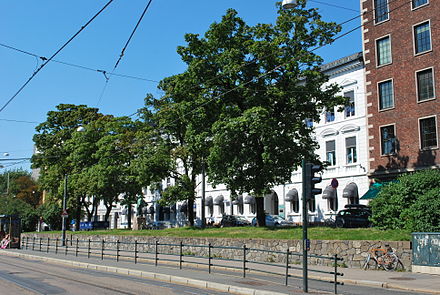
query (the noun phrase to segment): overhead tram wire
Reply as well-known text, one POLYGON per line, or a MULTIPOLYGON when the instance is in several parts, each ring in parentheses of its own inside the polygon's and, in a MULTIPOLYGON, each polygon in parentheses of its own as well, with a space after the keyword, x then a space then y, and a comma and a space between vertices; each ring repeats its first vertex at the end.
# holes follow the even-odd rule
MULTIPOLYGON (((110 75, 126 78, 138 80, 151 82, 155 83, 159 83, 159 81, 131 75, 123 74, 112 73, 108 73, 108 71, 101 69, 96 69, 89 67, 72 63, 70 63, 63 61, 52 59, 53 64, 54 63, 58 63, 64 65, 81 69, 95 72, 102 73, 104 72, 110 75)), ((49 59, 44 56, 40 56, 34 53, 17 48, 0 42, 0 46, 6 48, 25 54, 31 56, 35 57, 43 61, 49 59)))
POLYGON ((106 4, 84 25, 66 42, 50 57, 36 70, 34 72, 30 77, 6 103, 0 108, 0 112, 2 112, 21 92, 33 79, 48 63, 72 41, 98 16, 115 0, 111 0, 106 4))
MULTIPOLYGON (((117 61, 114 66, 114 67, 110 75, 114 74, 115 71, 123 57, 128 46, 137 29, 143 18, 150 6, 153 0, 149 0, 140 17, 124 46, 117 61)), ((106 80, 97 103, 98 107, 105 93, 110 77, 106 76, 106 72, 103 72, 104 75, 106 80)))

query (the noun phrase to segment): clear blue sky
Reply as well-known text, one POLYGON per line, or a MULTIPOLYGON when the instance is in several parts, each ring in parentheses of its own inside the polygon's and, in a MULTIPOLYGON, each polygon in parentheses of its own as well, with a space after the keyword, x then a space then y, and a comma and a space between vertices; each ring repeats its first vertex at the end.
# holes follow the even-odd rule
MULTIPOLYGON (((160 96, 156 83, 113 76, 99 104, 99 98, 105 83, 104 75, 96 72, 83 70, 55 63, 49 63, 0 115, 0 159, 5 158, 2 153, 9 152, 11 158, 31 157, 33 148, 32 138, 37 124, 5 121, 4 120, 20 120, 36 122, 45 122, 47 112, 54 109, 59 103, 84 104, 100 108, 101 113, 119 116, 132 114, 141 107, 146 93, 160 96)), ((275 0, 153 0, 151 5, 115 73, 135 76, 158 81, 168 76, 182 72, 185 68, 176 52, 177 46, 184 45, 183 37, 185 33, 204 33, 212 22, 218 21, 228 8, 234 8, 248 24, 273 23, 276 17, 275 0)), ((71 1, 45 0, 39 1, 0 1, 0 43, 43 56, 49 57, 100 9, 109 0, 79 0, 71 1)), ((116 0, 54 59, 97 69, 111 71, 129 35, 148 1, 144 0, 116 0)), ((11 97, 41 63, 34 57, 0 47, 0 108, 11 97)), ((308 5, 319 9, 325 20, 340 23, 359 14, 359 0, 309 0, 308 5)), ((361 51, 361 31, 359 29, 317 52, 328 62, 361 51)), ((360 25, 360 17, 343 26, 342 33, 360 25)), ((9 169, 21 168, 29 170, 29 161, 9 167, 10 163, 0 162, 9 169)))

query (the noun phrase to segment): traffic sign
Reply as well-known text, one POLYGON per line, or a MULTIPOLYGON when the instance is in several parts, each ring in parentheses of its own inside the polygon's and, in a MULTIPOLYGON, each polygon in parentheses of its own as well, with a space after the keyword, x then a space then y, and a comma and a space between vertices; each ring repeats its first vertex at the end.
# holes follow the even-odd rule
POLYGON ((63 210, 62 214, 61 212, 61 217, 66 218, 64 217, 68 217, 68 213, 67 210, 63 210))

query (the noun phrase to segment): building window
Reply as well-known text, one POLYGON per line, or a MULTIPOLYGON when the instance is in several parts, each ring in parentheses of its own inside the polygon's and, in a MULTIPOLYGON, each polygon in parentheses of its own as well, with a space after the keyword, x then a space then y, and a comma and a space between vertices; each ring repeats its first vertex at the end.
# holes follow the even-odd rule
POLYGON ((308 208, 310 212, 315 212, 316 210, 316 200, 314 195, 312 195, 308 202, 308 208))
POLYGON ((251 214, 255 214, 256 212, 256 205, 257 204, 254 203, 250 204, 250 210, 251 214))
POLYGON ((424 149, 435 148, 438 146, 437 139, 437 132, 436 121, 435 117, 429 117, 431 118, 420 119, 419 126, 420 124, 420 136, 421 148, 424 149))
POLYGON ((296 199, 290 202, 290 211, 296 213, 298 213, 300 208, 299 207, 299 199, 296 199))
POLYGON ((377 63, 378 66, 380 66, 392 63, 391 46, 391 41, 389 36, 376 40, 377 63))
POLYGON ((350 98, 346 106, 345 107, 345 117, 351 117, 355 115, 355 105, 354 94, 354 90, 347 92, 344 93, 344 97, 350 98))
POLYGON ((244 211, 244 207, 243 203, 239 203, 237 207, 238 209, 238 213, 239 215, 243 215, 244 211))
POLYGON ((429 21, 428 21, 414 27, 415 52, 417 54, 425 52, 431 50, 431 42, 430 29, 430 25, 429 21))
POLYGON ((357 162, 356 140, 356 137, 350 137, 346 138, 346 154, 347 164, 352 164, 357 162))
POLYGON ((379 98, 379 109, 382 110, 391 108, 395 107, 394 106, 393 83, 392 80, 381 82, 378 84, 379 98))
POLYGON ((306 127, 311 128, 313 127, 313 120, 309 118, 305 119, 305 121, 306 127))
POLYGON ((387 0, 374 0, 375 18, 375 23, 379 23, 389 19, 389 15, 388 2, 387 0))
POLYGON ((388 125, 390 126, 385 126, 380 128, 381 138, 382 155, 387 155, 394 154, 396 151, 396 145, 395 130, 394 125, 388 125))
POLYGON ((331 110, 326 111, 325 116, 325 121, 326 123, 331 122, 333 122, 335 119, 335 115, 334 108, 331 110))
POLYGON ((418 102, 422 101, 427 100, 434 98, 434 87, 433 76, 433 72, 432 68, 420 71, 416 73, 417 79, 417 86, 418 102))
POLYGON ((333 141, 327 141, 326 144, 326 160, 329 164, 331 166, 335 166, 336 164, 336 157, 335 144, 335 140, 331 140, 333 141))
POLYGON ((338 209, 338 200, 337 195, 335 198, 331 198, 327 199, 327 204, 329 212, 330 211, 337 211, 338 209))
POLYGON ((412 5, 413 9, 417 8, 424 5, 428 4, 430 2, 427 0, 412 0, 412 5))

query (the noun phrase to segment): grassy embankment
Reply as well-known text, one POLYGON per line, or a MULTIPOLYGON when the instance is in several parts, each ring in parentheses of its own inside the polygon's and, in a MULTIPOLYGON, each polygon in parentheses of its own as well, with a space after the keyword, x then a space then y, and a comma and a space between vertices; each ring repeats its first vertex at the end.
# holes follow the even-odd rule
MULTIPOLYGON (((212 228, 202 229, 187 227, 175 228, 160 230, 142 230, 138 231, 126 230, 104 230, 84 232, 67 232, 70 234, 81 235, 79 234, 92 235, 121 235, 167 237, 198 237, 217 238, 270 239, 302 239, 302 229, 298 227, 286 229, 278 228, 274 229, 268 228, 244 227, 212 228)), ((372 240, 395 241, 409 241, 411 237, 410 232, 403 230, 388 230, 384 231, 373 228, 367 228, 345 229, 322 227, 311 227, 308 231, 308 238, 314 240, 372 240)))

